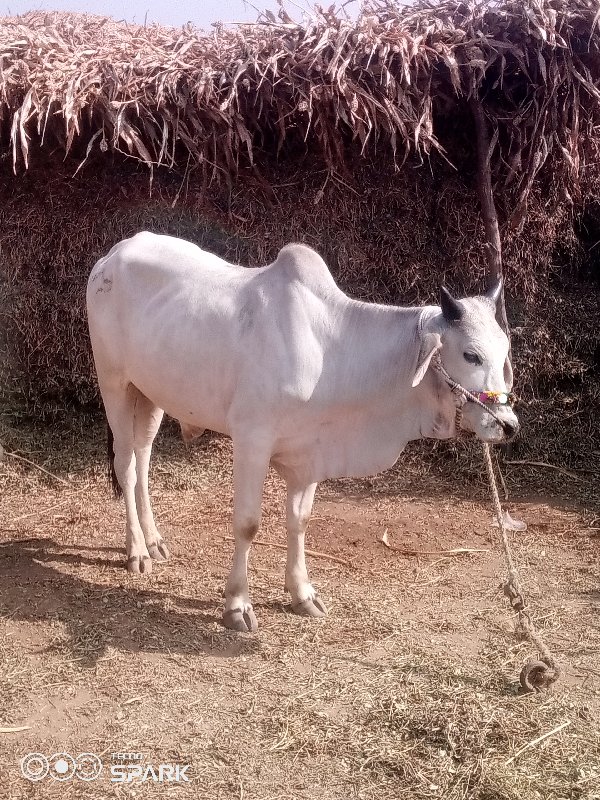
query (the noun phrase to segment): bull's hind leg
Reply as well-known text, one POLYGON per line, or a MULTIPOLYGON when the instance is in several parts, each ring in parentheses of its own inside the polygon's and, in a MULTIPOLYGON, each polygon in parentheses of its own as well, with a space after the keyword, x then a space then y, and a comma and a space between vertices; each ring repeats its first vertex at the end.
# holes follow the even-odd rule
POLYGON ((325 605, 310 582, 306 568, 304 544, 306 531, 312 510, 315 492, 317 484, 296 485, 288 480, 287 489, 287 527, 288 539, 285 584, 285 590, 290 591, 292 602, 292 609, 295 613, 306 616, 317 617, 325 616, 327 612, 325 605))
POLYGON ((135 404, 134 421, 134 448, 137 479, 135 489, 135 495, 138 518, 143 532, 148 552, 152 559, 159 562, 169 560, 169 550, 158 530, 155 523, 150 501, 148 482, 151 453, 153 443, 163 418, 164 412, 146 397, 139 393, 135 404))
POLYGON ((223 614, 223 624, 230 629, 244 632, 257 630, 258 626, 250 599, 247 572, 249 554, 252 542, 258 531, 260 523, 263 486, 269 464, 270 454, 254 442, 242 445, 234 439, 234 476, 233 527, 235 546, 232 566, 225 589, 225 608, 223 614))
POLYGON ((135 406, 141 395, 137 389, 131 384, 124 386, 119 382, 108 384, 102 381, 99 374, 101 390, 108 421, 112 433, 113 465, 116 478, 124 497, 126 517, 126 546, 128 571, 135 573, 150 573, 152 564, 138 516, 135 496, 136 482, 136 462, 134 450, 134 426, 135 406))

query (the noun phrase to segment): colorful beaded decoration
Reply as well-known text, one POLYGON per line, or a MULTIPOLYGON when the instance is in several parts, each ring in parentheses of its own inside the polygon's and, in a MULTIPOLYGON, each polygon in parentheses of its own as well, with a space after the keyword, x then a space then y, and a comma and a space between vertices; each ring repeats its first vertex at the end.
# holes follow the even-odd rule
POLYGON ((479 401, 485 404, 496 405, 501 405, 508 404, 512 401, 513 397, 510 393, 497 392, 493 391, 482 391, 484 392, 473 391, 472 394, 479 399, 479 401))

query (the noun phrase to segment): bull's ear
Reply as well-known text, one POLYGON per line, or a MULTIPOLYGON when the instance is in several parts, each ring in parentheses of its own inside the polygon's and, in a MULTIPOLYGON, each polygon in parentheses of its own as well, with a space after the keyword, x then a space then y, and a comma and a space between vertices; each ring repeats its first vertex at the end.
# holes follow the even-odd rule
POLYGON ((459 301, 456 300, 444 286, 441 286, 440 293, 440 303, 444 319, 450 324, 457 322, 463 317, 463 308, 459 301))
POLYGON ((503 279, 499 278, 497 282, 490 287, 486 292, 484 296, 490 301, 495 309, 500 298, 502 292, 503 284, 503 279))
POLYGON ((421 345, 417 367, 412 382, 412 387, 416 387, 421 382, 425 375, 429 366, 431 360, 434 355, 442 346, 441 337, 436 333, 429 332, 424 334, 421 340, 421 345))
POLYGON ((513 383, 513 372, 511 363, 509 358, 507 355, 504 365, 504 369, 503 371, 505 384, 508 392, 512 391, 513 383))

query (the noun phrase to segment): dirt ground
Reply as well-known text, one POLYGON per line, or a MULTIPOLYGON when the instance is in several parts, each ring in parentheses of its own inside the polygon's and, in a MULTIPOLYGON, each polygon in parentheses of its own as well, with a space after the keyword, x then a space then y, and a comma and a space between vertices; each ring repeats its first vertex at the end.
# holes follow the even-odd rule
POLYGON ((129 577, 124 568, 123 507, 109 497, 103 470, 103 430, 84 421, 39 431, 13 421, 2 433, 7 454, 0 468, 0 798, 197 798, 251 800, 362 798, 600 799, 600 515, 590 478, 516 466, 507 471, 510 513, 528 523, 527 532, 510 534, 534 618, 564 670, 554 690, 530 696, 518 693, 518 671, 535 650, 516 635, 514 617, 500 587, 505 570, 481 474, 467 482, 464 471, 426 467, 411 455, 389 474, 367 481, 341 481, 320 486, 307 545, 324 555, 308 557, 309 573, 330 611, 327 620, 302 619, 290 613, 283 590, 284 540, 283 486, 273 473, 266 485, 263 528, 251 559, 251 592, 260 627, 257 634, 235 634, 221 627, 222 592, 230 563, 231 451, 227 440, 206 435, 187 453, 168 428, 157 443, 151 481, 156 514, 172 550, 172 560, 146 577, 129 577), (19 761, 32 751, 43 755, 95 753, 104 769, 96 780, 44 778, 37 783, 23 779, 19 761), (125 783, 111 782, 111 768, 130 753, 143 756, 133 764, 188 764, 184 781, 156 781, 151 772, 125 783), (386 530, 393 551, 379 541, 386 530), (469 548, 468 554, 448 554, 453 548, 469 548), (46 469, 51 475, 29 465, 23 457, 46 469))

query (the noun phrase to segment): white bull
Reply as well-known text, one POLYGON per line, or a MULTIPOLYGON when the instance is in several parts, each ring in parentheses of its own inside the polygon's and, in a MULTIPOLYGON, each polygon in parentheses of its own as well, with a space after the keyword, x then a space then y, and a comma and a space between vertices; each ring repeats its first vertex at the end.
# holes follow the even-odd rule
MULTIPOLYGON (((288 545, 285 584, 295 612, 316 617, 327 613, 310 581, 305 564, 304 539, 317 483, 328 478, 369 476, 393 466, 408 441, 428 437, 443 439, 456 435, 456 397, 439 372, 429 366, 437 351, 449 376, 472 391, 510 392, 512 381, 507 339, 494 317, 499 285, 485 296, 456 300, 442 288, 441 307, 399 308, 349 299, 336 285, 324 261, 314 250, 295 243, 283 248, 272 265, 253 269, 234 266, 184 240, 143 232, 116 245, 93 269, 88 282, 87 301, 90 333, 100 389, 113 439, 115 474, 125 498, 127 563, 130 572, 149 573, 153 560, 165 560, 170 555, 153 519, 148 490, 148 473, 152 444, 165 411, 180 422, 185 437, 209 429, 232 436, 234 465, 233 528, 236 548, 225 592, 224 625, 236 630, 257 630, 249 594, 247 568, 250 545, 259 528, 263 484, 270 463, 286 481, 288 545)), ((493 405, 501 425, 473 402, 465 405, 460 425, 486 441, 497 442, 515 433, 519 425, 510 405, 493 405)))

